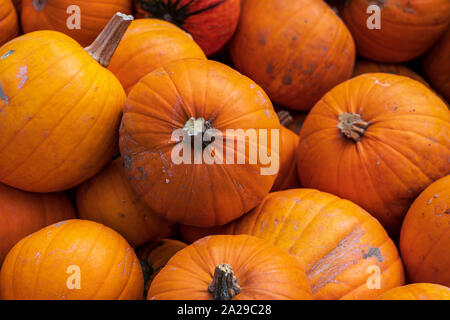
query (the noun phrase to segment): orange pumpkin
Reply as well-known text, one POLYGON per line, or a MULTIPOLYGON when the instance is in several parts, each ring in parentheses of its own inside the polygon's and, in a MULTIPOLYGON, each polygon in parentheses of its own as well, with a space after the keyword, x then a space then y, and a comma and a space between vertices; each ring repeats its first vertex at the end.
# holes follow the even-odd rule
POLYGON ((54 30, 64 33, 79 42, 80 45, 87 46, 93 42, 111 18, 116 12, 120 12, 124 14, 132 14, 132 0, 23 0, 22 5, 21 18, 22 28, 25 33, 40 30, 54 30), (79 12, 74 8, 79 7, 79 12), (75 26, 79 23, 79 28, 75 26))
POLYGON ((380 73, 361 75, 337 86, 323 97, 312 109, 302 128, 297 156, 300 180, 303 186, 328 192, 350 200, 361 206, 375 216, 394 237, 398 236, 403 219, 410 205, 416 196, 435 180, 449 173, 450 146, 450 112, 446 105, 436 94, 419 82, 402 76, 380 73))
POLYGON ((346 2, 340 8, 341 16, 355 39, 358 55, 373 60, 383 62, 402 62, 411 60, 423 54, 444 32, 450 20, 450 2, 446 0, 385 0, 381 1, 354 0, 346 2), (371 14, 367 13, 369 5, 378 5, 379 9, 380 28, 369 28, 368 24, 373 24, 374 10, 371 14))
POLYGON ((146 296, 152 282, 155 277, 159 272, 167 263, 171 259, 174 254, 183 249, 187 246, 187 244, 177 240, 169 239, 164 239, 157 241, 153 241, 147 244, 143 247, 138 249, 136 253, 141 262, 143 269, 145 284, 145 296, 146 296))
POLYGON ((231 38, 235 31, 238 24, 240 9, 240 0, 198 0, 194 1, 190 0, 134 0, 138 17, 152 17, 165 20, 175 24, 190 33, 195 40, 209 57, 220 52, 225 46, 231 38))
POLYGON ((390 290, 376 299, 380 300, 450 300, 450 288, 440 285, 428 283, 415 283, 395 288, 390 290))
MULTIPOLYGON (((12 0, 0 0, 0 46, 17 36, 19 34, 18 21, 17 14, 11 1, 12 0)), ((1 90, 0 92, 0 98, 1 96, 1 90)))
POLYGON ((271 189, 277 172, 278 155, 271 140, 276 138, 280 125, 270 101, 261 88, 249 79, 221 63, 196 59, 186 59, 177 61, 158 69, 141 79, 128 96, 120 132, 120 149, 124 158, 126 173, 132 186, 153 210, 170 221, 205 227, 227 223, 255 207, 271 189), (265 165, 260 158, 256 160, 247 150, 251 148, 262 154, 272 154, 272 163, 265 165), (254 141, 246 138, 254 133, 254 138, 267 131, 267 140, 254 141))
POLYGON ((153 280, 147 298, 153 300, 295 300, 308 300, 312 298, 310 288, 304 272, 297 261, 284 251, 258 238, 245 235, 230 236, 232 235, 206 237, 183 249, 174 255, 153 280))
POLYGON ((425 75, 432 85, 434 89, 441 93, 448 102, 450 101, 450 29, 449 27, 444 35, 430 51, 425 57, 423 61, 423 71, 425 75))
POLYGON ((29 193, 9 187, 0 183, 0 266, 8 252, 16 243, 24 237, 42 228, 59 221, 76 218, 75 211, 69 199, 64 193, 46 194, 29 193))
POLYGON ((449 175, 433 183, 421 193, 419 197, 414 201, 407 214, 402 227, 400 241, 400 249, 409 279, 413 282, 430 282, 450 286, 450 257, 449 253, 450 243, 450 175, 449 175))
POLYGON ((174 225, 163 219, 150 210, 144 202, 140 200, 131 187, 125 175, 122 158, 118 158, 113 161, 98 174, 78 187, 77 190, 76 200, 78 212, 80 218, 99 222, 119 232, 134 248, 144 244, 149 241, 156 240, 171 236, 174 232, 174 225))
POLYGON ((127 94, 140 79, 155 69, 173 61, 188 58, 193 58, 206 59, 205 55, 198 45, 193 41, 190 35, 170 23, 155 19, 139 19, 133 21, 125 34, 112 58, 108 69, 114 73, 123 85, 127 94))
POLYGON ((0 181, 11 186, 27 191, 40 192, 50 192, 64 190, 79 184, 97 173, 110 159, 117 147, 118 133, 121 115, 126 98, 125 93, 120 83, 113 74, 102 66, 106 66, 117 44, 130 22, 129 17, 118 14, 114 16, 109 25, 93 44, 85 50, 75 41, 62 33, 51 31, 40 31, 27 34, 17 38, 0 48, 0 113, 2 117, 0 128, 0 181))
POLYGON ((355 50, 352 36, 343 23, 325 2, 321 0, 290 0, 289 3, 277 0, 246 0, 243 5, 238 29, 230 45, 230 51, 232 59, 238 70, 249 77, 262 86, 272 100, 285 107, 298 110, 308 110, 330 89, 351 76, 355 58, 355 50))
POLYGON ((408 77, 412 79, 416 80, 422 83, 427 86, 430 86, 421 76, 406 66, 401 64, 395 64, 379 63, 372 61, 362 59, 358 59, 355 65, 355 68, 353 72, 353 77, 366 73, 386 73, 395 74, 408 77))
POLYGON ((142 271, 139 261, 130 245, 116 232, 98 223, 82 220, 67 220, 47 227, 23 239, 14 246, 7 256, 3 264, 0 275, 0 298, 4 300, 114 300, 132 300, 141 298, 144 286, 142 271))
POLYGON ((211 233, 218 234, 247 234, 261 238, 287 251, 298 259, 306 273, 315 299, 371 299, 390 289, 404 284, 404 274, 401 260, 394 244, 378 221, 361 208, 351 202, 326 193, 310 189, 293 189, 269 194, 257 208, 237 220, 222 227, 204 229, 182 226, 180 230, 185 241, 211 233), (378 276, 380 280, 379 288, 374 278, 378 276))

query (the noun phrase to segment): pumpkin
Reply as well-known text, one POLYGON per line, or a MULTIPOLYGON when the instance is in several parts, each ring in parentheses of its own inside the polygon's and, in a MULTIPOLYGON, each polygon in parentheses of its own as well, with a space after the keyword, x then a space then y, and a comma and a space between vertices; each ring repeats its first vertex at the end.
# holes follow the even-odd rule
POLYGON ((355 52, 352 36, 343 23, 328 5, 321 0, 292 0, 288 2, 276 0, 246 0, 243 4, 239 26, 233 39, 230 44, 230 53, 233 61, 238 70, 251 78, 263 88, 274 102, 288 108, 298 110, 308 110, 331 88, 350 77, 354 66, 355 52))
POLYGON ((428 283, 415 283, 395 288, 388 291, 376 299, 380 300, 450 300, 450 288, 441 285, 428 283))
POLYGON ((423 66, 422 68, 425 75, 435 89, 448 101, 450 101, 450 26, 444 35, 423 59, 423 66))
POLYGON ((134 300, 141 298, 144 286, 142 270, 139 261, 134 252, 124 238, 111 229, 95 222, 75 219, 60 222, 47 227, 19 241, 8 254, 3 264, 0 275, 0 299, 5 300, 134 300))
POLYGON ((397 64, 379 63, 372 61, 362 59, 358 59, 355 65, 353 73, 353 77, 366 73, 387 73, 405 76, 418 81, 422 83, 427 86, 430 86, 421 76, 406 66, 401 64, 397 64))
POLYGON ((147 299, 156 300, 295 300, 311 300, 311 292, 304 272, 297 261, 284 251, 258 238, 246 235, 220 235, 203 238, 176 253, 154 279, 149 290, 147 299))
POLYGON ((285 250, 298 259, 306 273, 315 299, 371 299, 390 289, 404 284, 404 274, 401 260, 394 244, 378 221, 363 209, 353 203, 330 194, 311 189, 294 189, 269 194, 257 208, 239 219, 221 227, 204 229, 181 226, 180 230, 184 240, 193 240, 209 233, 220 234, 247 234, 261 238, 285 250), (378 287, 376 281, 378 275, 380 282, 378 287))
POLYGON ((118 158, 113 161, 98 174, 78 187, 77 186, 76 200, 79 217, 83 219, 97 221, 117 231, 134 247, 140 246, 151 240, 158 240, 170 236, 174 233, 174 225, 163 219, 150 210, 146 204, 136 195, 126 178, 122 158, 118 158))
POLYGON ((80 45, 87 46, 93 42, 111 18, 116 12, 120 12, 124 14, 132 14, 132 0, 23 0, 22 5, 21 18, 22 28, 25 33, 40 30, 54 30, 64 33, 79 42, 80 45), (74 6, 79 7, 79 12, 75 11, 74 6), (79 28, 75 27, 78 21, 79 28))
POLYGON ((362 74, 337 86, 329 92, 313 107, 302 128, 297 156, 300 181, 304 187, 315 188, 350 200, 361 206, 377 218, 394 238, 398 236, 403 219, 410 205, 416 196, 435 180, 449 174, 450 144, 450 112, 445 103, 427 87, 417 81, 401 76, 383 73, 362 74))
MULTIPOLYGON (((17 14, 11 1, 12 0, 0 0, 0 46, 17 36, 19 34, 18 21, 17 14)), ((1 90, 0 92, 0 98, 1 96, 1 90)))
POLYGON ((145 298, 147 295, 147 293, 154 278, 159 272, 167 263, 171 259, 174 254, 183 249, 188 245, 183 242, 177 240, 169 239, 163 239, 158 241, 153 241, 138 249, 136 253, 141 262, 141 264, 143 271, 145 283, 145 298))
POLYGON ((128 178, 134 189, 149 207, 169 221, 204 227, 228 223, 256 206, 270 190, 276 177, 278 160, 277 146, 280 123, 270 101, 262 89, 251 80, 219 62, 196 59, 186 59, 173 62, 155 70, 140 80, 128 95, 120 131, 120 148, 128 178), (256 159, 251 149, 272 157, 269 164, 264 164, 260 157, 256 159), (254 140, 265 132, 267 139, 254 140))
POLYGON ((12 2, 14 5, 18 13, 19 11, 20 13, 21 7, 22 0, 12 0, 12 2))
POLYGON ((104 31, 92 45, 85 50, 71 38, 61 33, 53 31, 38 31, 18 37, 0 48, 0 112, 2 119, 0 126, 0 182, 23 190, 35 192, 53 192, 67 189, 79 184, 97 173, 111 158, 117 147, 119 124, 126 96, 120 83, 111 72, 104 68, 130 21, 130 17, 116 14, 104 31))
POLYGON ((69 199, 64 193, 46 194, 29 193, 15 189, 0 183, 0 265, 8 252, 16 243, 24 237, 44 227, 59 221, 76 218, 75 211, 69 199))
POLYGON ((231 38, 235 31, 238 24, 240 9, 240 0, 199 0, 195 1, 189 0, 135 0, 135 4, 138 17, 151 17, 165 20, 174 24, 190 33, 194 39, 208 56, 212 56, 220 52, 225 46, 231 38))
POLYGON ((155 69, 170 62, 186 58, 194 58, 207 59, 200 48, 192 39, 190 35, 170 23, 161 20, 153 19, 139 19, 133 21, 125 34, 112 58, 108 69, 114 73, 123 85, 127 94, 140 79, 155 69))
POLYGON ((341 16, 355 39, 358 55, 375 61, 397 63, 411 60, 425 53, 444 32, 450 20, 450 2, 446 0, 432 0, 428 1, 418 0, 385 0, 381 1, 354 0, 345 2, 340 8, 341 16), (367 13, 369 5, 377 4, 380 9, 379 17, 380 23, 380 29, 367 27, 373 22, 374 13, 367 13))
POLYGON ((413 282, 430 282, 450 286, 450 256, 448 252, 450 245, 450 175, 447 176, 433 183, 420 194, 418 198, 414 201, 405 218, 401 231, 400 244, 400 248, 402 256, 409 279, 413 282))

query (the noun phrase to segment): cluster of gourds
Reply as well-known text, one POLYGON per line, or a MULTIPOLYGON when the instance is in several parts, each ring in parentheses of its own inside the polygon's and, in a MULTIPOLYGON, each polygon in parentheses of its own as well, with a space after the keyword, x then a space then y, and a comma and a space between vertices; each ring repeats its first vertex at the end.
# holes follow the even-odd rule
POLYGON ((367 8, 373 1, 269 0, 46 0, 0 1, 0 265, 0 299, 434 299, 450 299, 450 111, 446 101, 450 100, 450 2, 446 0, 394 0, 374 1, 381 9, 381 29, 367 28, 367 8), (278 157, 280 170, 274 174, 260 174, 267 165, 260 157, 252 163, 251 154, 213 139, 201 146, 215 157, 220 151, 244 157, 244 163, 230 164, 196 162, 203 156, 194 152, 188 156, 191 163, 173 163, 173 149, 192 140, 174 140, 172 134, 181 128, 190 136, 205 137, 207 129, 239 129, 233 139, 278 157), (252 141, 244 134, 247 130, 280 132, 279 144, 262 140, 252 141), (79 27, 67 27, 70 14, 78 15, 79 27), (402 63, 410 62, 424 77, 402 63))

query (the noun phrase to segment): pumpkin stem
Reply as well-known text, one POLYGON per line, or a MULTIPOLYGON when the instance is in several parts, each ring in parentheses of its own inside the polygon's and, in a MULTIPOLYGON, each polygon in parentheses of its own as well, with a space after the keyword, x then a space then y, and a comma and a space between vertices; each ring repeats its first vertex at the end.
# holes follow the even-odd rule
POLYGON ((44 8, 46 4, 46 0, 33 0, 33 6, 35 9, 35 10, 39 12, 40 11, 44 8))
POLYGON ((281 110, 277 112, 277 115, 281 124, 286 127, 293 123, 294 121, 293 117, 291 116, 290 112, 289 112, 285 110, 281 110))
POLYGON ((234 275, 234 271, 230 265, 222 263, 216 266, 212 282, 208 288, 208 290, 212 295, 214 300, 231 300, 235 296, 240 293, 241 289, 238 283, 237 279, 234 275))
POLYGON ((337 127, 340 129, 342 134, 348 138, 356 142, 359 142, 361 138, 364 134, 366 130, 369 126, 369 122, 364 121, 359 114, 349 113, 344 113, 338 116, 339 122, 337 127))
POLYGON ((108 67, 110 60, 114 53, 118 45, 134 17, 130 15, 126 15, 119 12, 114 15, 99 35, 90 46, 86 47, 85 50, 98 62, 104 67, 108 67))

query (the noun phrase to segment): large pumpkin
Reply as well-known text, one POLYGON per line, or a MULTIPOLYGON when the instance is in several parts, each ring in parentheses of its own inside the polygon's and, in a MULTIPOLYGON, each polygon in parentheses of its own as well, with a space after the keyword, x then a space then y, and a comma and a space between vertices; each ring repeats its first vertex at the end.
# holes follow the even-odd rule
POLYGON ((63 221, 47 227, 23 239, 15 245, 6 258, 2 267, 0 275, 0 298, 4 300, 114 300, 130 300, 141 299, 144 286, 142 270, 138 259, 129 244, 116 231, 94 222, 76 219, 63 221))
POLYGON ((450 300, 450 288, 441 285, 428 283, 415 283, 395 288, 390 290, 376 299, 380 300, 450 300))
MULTIPOLYGON (((15 9, 11 0, 0 0, 0 46, 18 35, 19 31, 17 14, 15 9)), ((1 97, 1 90, 0 95, 1 97)))
POLYGON ((234 33, 238 24, 240 9, 240 0, 198 0, 194 1, 190 0, 134 0, 138 17, 152 17, 165 20, 175 24, 190 33, 194 39, 209 57, 217 53, 223 49, 234 33))
POLYGON ((308 300, 312 298, 310 288, 304 272, 298 262, 283 250, 255 237, 244 235, 221 235, 206 237, 183 249, 174 255, 153 280, 148 295, 148 299, 163 300, 293 300, 308 300))
POLYGON ((343 23, 325 2, 321 0, 292 0, 288 1, 270 0, 246 0, 243 4, 239 26, 230 46, 231 57, 238 70, 251 78, 262 87, 273 101, 285 107, 300 110, 308 110, 330 89, 351 76, 355 58, 355 50, 353 40, 350 33, 343 23))
POLYGON ((402 256, 409 279, 414 282, 428 282, 441 284, 446 286, 450 286, 450 256, 449 252, 450 244, 450 174, 432 184, 414 201, 407 214, 402 227, 400 241, 400 248, 402 256))
POLYGON ((122 84, 128 94, 134 85, 143 77, 155 69, 173 61, 188 58, 193 58, 206 59, 206 58, 200 47, 193 41, 189 34, 170 23, 161 20, 153 19, 139 19, 133 21, 125 34, 112 58, 108 69, 114 73, 122 84))
POLYGON ((423 54, 444 32, 450 20, 450 1, 446 0, 385 0, 381 1, 361 0, 350 0, 340 7, 341 16, 352 33, 355 40, 358 54, 368 59, 383 62, 402 62, 411 60, 423 54), (379 15, 380 29, 374 28, 367 27, 373 23, 374 12, 367 13, 369 5, 377 5, 380 9, 379 15))
POLYGON ((122 112, 126 97, 122 86, 112 73, 103 67, 99 62, 106 66, 121 36, 130 22, 129 17, 118 14, 114 16, 106 32, 102 33, 93 44, 85 50, 75 41, 62 33, 51 31, 39 31, 27 34, 17 38, 0 48, 0 113, 1 117, 0 130, 0 181, 19 189, 36 192, 52 192, 71 188, 96 174, 110 159, 117 147, 118 131, 122 112))
POLYGON ((46 194, 29 193, 15 189, 0 183, 0 266, 8 252, 16 243, 24 237, 49 225, 59 221, 76 218, 75 211, 69 199, 64 193, 46 194))
POLYGON ((392 288, 402 285, 404 281, 403 267, 397 249, 379 222, 359 206, 330 194, 310 189, 293 189, 269 194, 259 206, 239 219, 222 227, 204 230, 182 226, 181 231, 184 239, 191 241, 208 233, 221 234, 247 234, 264 239, 277 246, 284 249, 297 258, 306 272, 315 299, 371 299, 392 288))
POLYGON ((128 14, 132 14, 132 0, 22 0, 21 20, 23 31, 26 33, 39 30, 55 30, 63 33, 78 41, 80 45, 87 46, 95 40, 97 36, 106 25, 111 17, 117 12, 128 14), (79 28, 73 26, 79 22, 79 28), (74 8, 79 7, 79 13, 74 8), (77 14, 79 18, 77 22, 77 14))
POLYGON ((444 35, 430 51, 423 60, 423 71, 427 79, 429 80, 433 87, 435 89, 446 98, 449 103, 450 99, 450 26, 444 35))
POLYGON ((337 86, 323 97, 312 109, 302 128, 297 156, 298 160, 298 172, 303 186, 328 192, 353 201, 361 206, 377 218, 394 237, 398 236, 404 216, 415 197, 435 180, 449 173, 450 149, 450 112, 447 106, 436 94, 419 82, 402 76, 380 73, 361 75, 337 86))
POLYGON ((113 161, 98 174, 78 187, 77 192, 76 200, 78 212, 80 218, 99 222, 119 232, 133 247, 137 247, 151 240, 157 240, 171 236, 174 232, 174 225, 163 219, 150 210, 146 204, 135 194, 126 177, 122 158, 118 158, 113 161))
POLYGON ((128 95, 120 133, 120 147, 124 160, 126 173, 133 187, 152 209, 170 221, 205 227, 227 223, 255 207, 270 190, 277 174, 278 154, 275 149, 280 141, 276 140, 280 125, 271 103, 262 89, 249 79, 221 63, 196 59, 179 60, 157 69, 140 80, 128 95), (255 158, 254 149, 260 154, 273 154, 269 164, 263 163, 262 157, 255 158), (256 140, 256 136, 267 134, 267 139, 256 140))

